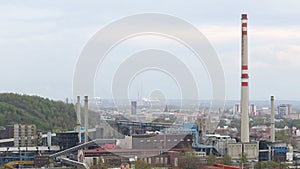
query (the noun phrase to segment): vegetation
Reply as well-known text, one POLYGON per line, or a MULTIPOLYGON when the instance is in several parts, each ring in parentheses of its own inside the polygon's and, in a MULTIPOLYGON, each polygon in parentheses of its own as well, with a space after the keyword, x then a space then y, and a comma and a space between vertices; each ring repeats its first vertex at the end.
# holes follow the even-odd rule
POLYGON ((279 163, 272 161, 267 161, 263 162, 259 162, 255 164, 254 168, 257 169, 273 168, 279 167, 281 165, 279 163))
POLYGON ((201 161, 200 157, 195 156, 194 152, 195 152, 194 150, 190 150, 190 151, 185 152, 184 156, 179 160, 179 165, 181 169, 196 169, 200 167, 201 165, 201 161))
POLYGON ((275 136, 276 140, 280 140, 284 142, 287 142, 289 138, 289 136, 288 138, 285 132, 286 131, 276 131, 275 136))
POLYGON ((76 115, 73 104, 65 104, 64 102, 58 101, 49 100, 48 98, 44 98, 37 96, 22 95, 18 94, 8 93, 2 93, 0 96, 0 126, 4 126, 19 123, 35 124, 39 130, 44 131, 57 131, 72 130, 76 123, 76 115))
POLYGON ((211 166, 215 164, 217 159, 215 155, 211 154, 209 154, 209 156, 207 158, 207 165, 211 166))
POLYGON ((92 169, 108 169, 110 166, 105 163, 103 162, 105 161, 100 160, 99 161, 96 165, 93 165, 89 168, 92 169))
POLYGON ((230 155, 226 154, 223 158, 222 160, 222 164, 227 165, 232 165, 232 159, 230 155))
POLYGON ((151 169, 152 168, 150 164, 148 164, 144 161, 143 160, 139 160, 134 163, 135 167, 135 169, 151 169))
POLYGON ((283 121, 277 122, 275 124, 276 128, 285 128, 283 127, 288 126, 289 128, 294 127, 298 128, 299 130, 300 126, 300 120, 292 119, 284 119, 283 121))
POLYGON ((240 167, 245 167, 247 164, 247 155, 248 154, 245 153, 241 154, 240 161, 240 167))

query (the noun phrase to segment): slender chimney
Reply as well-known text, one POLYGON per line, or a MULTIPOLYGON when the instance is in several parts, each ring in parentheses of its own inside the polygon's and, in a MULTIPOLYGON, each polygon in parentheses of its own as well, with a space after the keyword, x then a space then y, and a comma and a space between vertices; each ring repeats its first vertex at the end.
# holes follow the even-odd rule
POLYGON ((81 143, 81 109, 80 100, 80 96, 77 96, 77 106, 76 104, 77 108, 76 107, 77 111, 77 130, 78 134, 79 144, 81 143))
POLYGON ((84 124, 85 128, 85 135, 84 133, 85 138, 84 136, 85 143, 88 142, 88 125, 89 127, 88 122, 88 96, 85 96, 84 99, 84 105, 85 119, 85 126, 84 124))
POLYGON ((275 119, 274 104, 274 96, 271 96, 271 135, 270 133, 271 137, 271 142, 274 143, 275 141, 275 119))
POLYGON ((241 22, 242 26, 242 31, 241 58, 241 107, 241 143, 245 143, 249 142, 249 109, 248 111, 249 103, 249 97, 248 80, 249 76, 248 75, 248 47, 247 28, 247 14, 242 14, 241 22))
POLYGON ((135 101, 131 101, 131 115, 136 115, 137 111, 137 102, 135 101))

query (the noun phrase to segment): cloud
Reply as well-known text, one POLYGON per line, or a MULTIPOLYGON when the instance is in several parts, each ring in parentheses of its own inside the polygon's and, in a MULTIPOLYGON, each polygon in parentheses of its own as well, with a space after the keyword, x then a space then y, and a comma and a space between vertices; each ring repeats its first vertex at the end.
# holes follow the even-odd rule
POLYGON ((277 57, 279 61, 284 62, 290 65, 294 67, 292 68, 299 68, 300 60, 300 45, 283 45, 282 49, 277 53, 277 57))
POLYGON ((37 20, 42 21, 46 19, 54 19, 59 17, 62 16, 62 11, 55 10, 51 9, 43 8, 37 8, 26 6, 21 6, 9 4, 3 5, 3 3, 0 7, 0 13, 4 14, 6 15, 1 15, 0 18, 11 21, 13 20, 16 21, 32 21, 37 20))

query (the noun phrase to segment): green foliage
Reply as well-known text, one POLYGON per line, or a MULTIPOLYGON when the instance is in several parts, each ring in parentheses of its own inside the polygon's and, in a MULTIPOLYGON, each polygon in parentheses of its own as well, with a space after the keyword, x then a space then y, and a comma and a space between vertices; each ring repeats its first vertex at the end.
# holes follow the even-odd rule
POLYGON ((226 121, 222 119, 221 119, 219 123, 219 126, 222 127, 226 126, 226 121))
POLYGON ((217 159, 215 155, 211 154, 209 154, 209 156, 207 158, 207 165, 211 166, 214 165, 217 159))
POLYGON ((99 160, 98 164, 94 165, 91 166, 90 169, 108 169, 109 167, 110 166, 105 163, 103 162, 105 161, 99 160))
POLYGON ((232 119, 231 124, 228 126, 231 127, 240 128, 240 120, 239 120, 235 118, 236 119, 232 119))
POLYGON ((275 127, 278 128, 284 128, 286 126, 291 127, 289 128, 293 127, 300 128, 300 120, 294 119, 284 119, 283 121, 277 122, 275 123, 275 127))
POLYGON ((183 169, 195 169, 199 168, 199 167, 201 164, 200 158, 194 155, 194 151, 192 150, 185 152, 185 154, 181 159, 180 157, 179 164, 180 168, 183 169))
POLYGON ((0 126, 12 125, 17 123, 30 124, 35 124, 39 130, 44 131, 42 132, 49 131, 57 131, 72 130, 76 124, 76 115, 73 104, 66 104, 62 102, 58 101, 49 100, 49 99, 36 96, 23 95, 10 93, 0 93, 0 126))
POLYGON ((246 165, 247 161, 247 153, 243 153, 242 155, 241 153, 240 160, 240 165, 241 167, 246 165))
POLYGON ((147 164, 146 162, 142 160, 139 160, 135 162, 134 161, 135 169, 151 169, 151 165, 147 164))
POLYGON ((266 125, 266 119, 263 117, 258 116, 257 118, 256 116, 252 122, 252 126, 262 125, 266 125))
POLYGON ((222 160, 222 164, 227 165, 232 165, 232 159, 230 155, 226 154, 223 158, 222 160))
POLYGON ((275 134, 276 140, 280 140, 284 142, 287 142, 289 137, 288 138, 285 132, 286 131, 277 131, 275 134))
POLYGON ((280 164, 276 162, 272 161, 266 161, 264 162, 259 162, 255 164, 254 168, 257 169, 271 168, 275 168, 280 166, 280 164))

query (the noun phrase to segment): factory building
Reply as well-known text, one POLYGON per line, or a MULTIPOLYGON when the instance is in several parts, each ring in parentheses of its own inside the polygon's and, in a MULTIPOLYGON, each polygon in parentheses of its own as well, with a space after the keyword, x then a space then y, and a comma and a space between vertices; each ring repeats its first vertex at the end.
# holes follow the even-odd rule
POLYGON ((132 147, 135 149, 140 149, 145 148, 149 149, 152 148, 156 148, 169 149, 174 147, 175 148, 181 148, 192 147, 192 145, 193 139, 191 134, 188 135, 184 134, 157 134, 152 135, 133 135, 132 142, 132 147))
POLYGON ((32 124, 15 124, 14 127, 14 145, 15 147, 36 146, 36 137, 37 139, 36 130, 36 126, 32 124))

